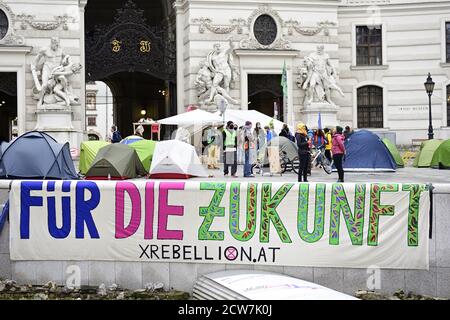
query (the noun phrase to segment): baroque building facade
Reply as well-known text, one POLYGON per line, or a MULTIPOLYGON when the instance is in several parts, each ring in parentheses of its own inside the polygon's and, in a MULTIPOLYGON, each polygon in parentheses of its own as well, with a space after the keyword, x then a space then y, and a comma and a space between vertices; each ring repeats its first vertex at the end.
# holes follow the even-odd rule
MULTIPOLYGON (((342 124, 359 129, 365 128, 396 137, 397 144, 411 145, 427 138, 429 114, 428 97, 423 84, 430 72, 436 85, 432 99, 432 119, 436 138, 450 138, 450 1, 388 0, 325 0, 321 1, 285 0, 258 1, 254 0, 163 0, 157 1, 45 0, 0 0, 0 93, 10 106, 1 118, 2 137, 6 139, 12 122, 16 117, 19 134, 37 128, 53 133, 58 139, 66 140, 75 146, 87 136, 86 85, 90 81, 103 81, 110 87, 114 98, 114 121, 125 136, 144 109, 154 120, 186 111, 189 106, 196 105, 209 110, 216 110, 223 100, 233 109, 256 109, 271 116, 275 114, 285 122, 292 124, 303 121, 314 127, 320 111, 324 125, 342 124), (43 49, 51 46, 51 39, 56 37, 73 64, 80 64, 82 71, 70 75, 70 93, 81 102, 62 108, 39 108, 32 64, 43 49), (281 89, 283 69, 286 76, 286 92, 281 89)), ((64 86, 66 80, 55 77, 56 88, 63 93, 69 92, 64 86)), ((59 96, 53 91, 45 102, 59 96)), ((60 64, 62 69, 68 66, 68 62, 60 64)))

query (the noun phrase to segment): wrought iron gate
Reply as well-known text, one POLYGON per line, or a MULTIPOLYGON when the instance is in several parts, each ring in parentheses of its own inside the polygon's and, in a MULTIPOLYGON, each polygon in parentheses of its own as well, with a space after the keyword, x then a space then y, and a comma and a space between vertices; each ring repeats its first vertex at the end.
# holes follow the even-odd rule
POLYGON ((166 26, 150 26, 144 15, 144 11, 138 8, 132 1, 128 1, 122 9, 118 9, 112 25, 97 26, 92 30, 88 30, 86 36, 86 81, 100 80, 119 72, 142 72, 163 80, 176 82, 176 54, 175 35, 169 31, 166 26))

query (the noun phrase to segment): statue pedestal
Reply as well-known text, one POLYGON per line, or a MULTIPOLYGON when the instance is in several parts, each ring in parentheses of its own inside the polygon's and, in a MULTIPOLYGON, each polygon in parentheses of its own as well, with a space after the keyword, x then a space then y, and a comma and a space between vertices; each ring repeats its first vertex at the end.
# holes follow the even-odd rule
POLYGON ((35 130, 47 133, 60 143, 69 143, 72 148, 78 148, 83 140, 83 132, 75 130, 72 124, 72 111, 64 107, 59 106, 59 108, 47 106, 44 108, 38 109, 36 113, 37 117, 37 124, 35 130))
POLYGON ((319 112, 321 116, 322 129, 327 127, 331 129, 339 124, 337 118, 337 112, 339 111, 339 107, 330 104, 326 102, 313 102, 311 105, 300 111, 301 116, 301 120, 306 124, 308 128, 318 128, 319 112))

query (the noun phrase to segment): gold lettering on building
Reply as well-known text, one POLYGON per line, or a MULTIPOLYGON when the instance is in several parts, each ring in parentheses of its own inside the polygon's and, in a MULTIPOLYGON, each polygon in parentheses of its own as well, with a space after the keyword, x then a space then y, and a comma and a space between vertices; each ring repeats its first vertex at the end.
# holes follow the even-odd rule
POLYGON ((143 53, 149 53, 151 50, 151 42, 147 40, 142 40, 140 43, 140 51, 143 53))
POLYGON ((112 50, 114 53, 118 53, 121 49, 121 46, 122 42, 118 40, 114 40, 111 42, 112 46, 112 50))

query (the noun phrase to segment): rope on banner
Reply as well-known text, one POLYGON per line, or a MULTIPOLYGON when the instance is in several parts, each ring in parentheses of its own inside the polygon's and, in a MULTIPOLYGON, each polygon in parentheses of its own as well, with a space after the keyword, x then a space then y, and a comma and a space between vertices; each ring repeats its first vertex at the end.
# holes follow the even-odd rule
POLYGON ((432 239, 433 225, 433 194, 434 186, 431 184, 429 184, 430 202, 430 209, 429 216, 430 214, 429 223, 429 239, 432 239))
POLYGON ((8 200, 3 207, 3 209, 0 215, 0 235, 1 235, 3 228, 7 219, 9 215, 9 200, 8 200))

